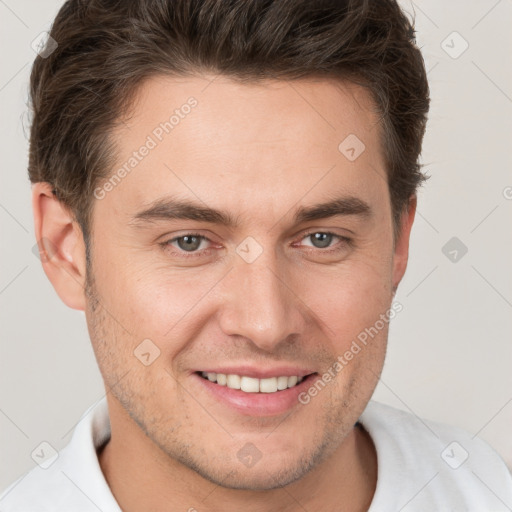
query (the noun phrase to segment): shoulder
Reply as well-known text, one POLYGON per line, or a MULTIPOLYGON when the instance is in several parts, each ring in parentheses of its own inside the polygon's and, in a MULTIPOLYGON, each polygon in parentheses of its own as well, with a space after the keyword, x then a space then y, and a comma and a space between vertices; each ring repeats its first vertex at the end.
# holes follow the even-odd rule
POLYGON ((482 440, 459 428, 423 419, 410 412, 403 411, 375 401, 370 401, 360 418, 360 422, 370 435, 376 448, 378 461, 378 481, 371 512, 393 508, 404 510, 458 510, 463 511, 510 510, 512 506, 512 477, 505 464, 496 452, 482 440))
POLYGON ((12 483, 0 496, 0 505, 2 512, 19 512, 26 511, 41 512, 66 510, 62 507, 71 503, 80 511, 89 510, 83 507, 74 495, 79 489, 73 489, 73 482, 66 478, 66 473, 61 470, 61 464, 54 462, 52 466, 46 470, 40 467, 36 467, 12 483))
POLYGON ((48 457, 49 446, 41 448, 41 457, 43 462, 11 484, 0 496, 0 511, 5 512, 89 512, 101 510, 105 512, 121 512, 112 495, 99 465, 96 449, 111 436, 106 400, 103 399, 84 414, 75 428, 71 441, 59 452, 54 452, 53 457, 48 457))
POLYGON ((426 510, 494 511, 509 510, 512 506, 512 478, 504 462, 488 444, 460 428, 421 418, 413 413, 405 411, 371 400, 360 418, 360 422, 373 440, 377 454, 378 473, 376 490, 370 511, 391 510, 415 511, 426 510))

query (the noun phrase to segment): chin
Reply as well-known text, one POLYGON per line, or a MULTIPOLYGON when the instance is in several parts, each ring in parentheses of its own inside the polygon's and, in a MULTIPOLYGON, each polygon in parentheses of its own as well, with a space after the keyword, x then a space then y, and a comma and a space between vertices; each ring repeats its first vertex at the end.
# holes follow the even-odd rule
POLYGON ((194 468, 202 477, 219 486, 230 489, 254 491, 267 491, 284 487, 302 478, 311 468, 306 468, 301 466, 297 466, 275 469, 269 469, 260 461, 262 465, 258 468, 257 466, 250 468, 240 468, 239 464, 230 470, 228 468, 221 475, 219 471, 202 470, 199 468, 194 468))
POLYGON ((236 456, 222 459, 210 459, 207 465, 202 464, 204 459, 199 462, 190 457, 179 461, 185 465, 205 479, 224 488, 253 491, 267 491, 284 487, 301 479, 328 456, 333 447, 329 447, 322 443, 321 445, 306 451, 302 448, 294 452, 293 457, 288 454, 284 454, 278 450, 274 451, 266 457, 263 453, 260 458, 256 457, 251 461, 244 463, 244 455, 255 452, 250 448, 239 450, 236 456))

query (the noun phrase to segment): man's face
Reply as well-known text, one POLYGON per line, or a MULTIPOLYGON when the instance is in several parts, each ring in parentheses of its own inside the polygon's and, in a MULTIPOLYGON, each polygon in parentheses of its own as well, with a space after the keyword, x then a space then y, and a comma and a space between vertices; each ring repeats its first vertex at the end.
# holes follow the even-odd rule
POLYGON ((90 300, 86 311, 89 330, 102 375, 111 390, 110 413, 124 419, 124 429, 146 434, 146 442, 215 483, 234 488, 269 489, 293 482, 334 453, 349 434, 373 392, 384 361, 387 336, 387 322, 340 370, 335 361, 349 351, 354 340, 389 310, 398 276, 394 256, 390 202, 376 117, 367 92, 358 87, 324 81, 267 82, 245 86, 221 77, 215 79, 158 77, 148 81, 140 88, 133 112, 114 133, 118 151, 113 172, 125 165, 129 172, 93 202, 92 290, 101 305, 90 300), (201 377, 203 371, 266 378, 298 375, 305 378, 298 386, 272 393, 253 393, 235 390, 201 377), (138 213, 172 199, 223 212, 235 224, 227 225, 215 218, 172 218, 182 210, 162 207, 145 216, 138 213), (296 218, 297 211, 342 198, 352 198, 340 214, 296 218), (299 392, 306 393, 330 370, 335 374, 306 405, 298 400, 299 392))

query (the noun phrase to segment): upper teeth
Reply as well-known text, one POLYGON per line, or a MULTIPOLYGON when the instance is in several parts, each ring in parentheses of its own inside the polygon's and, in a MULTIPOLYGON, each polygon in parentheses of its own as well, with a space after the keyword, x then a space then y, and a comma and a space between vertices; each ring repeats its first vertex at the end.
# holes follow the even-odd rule
POLYGON ((284 376, 267 378, 261 379, 231 374, 226 374, 211 372, 202 372, 203 377, 222 386, 226 386, 232 389, 241 390, 245 392, 255 393, 260 392, 267 393, 271 393, 293 387, 302 381, 304 377, 290 376, 284 376))

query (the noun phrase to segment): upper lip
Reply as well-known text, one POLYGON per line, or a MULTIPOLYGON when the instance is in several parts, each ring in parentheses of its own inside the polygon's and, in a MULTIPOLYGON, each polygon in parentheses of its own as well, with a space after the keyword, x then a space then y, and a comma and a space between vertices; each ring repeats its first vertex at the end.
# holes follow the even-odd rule
POLYGON ((200 369, 195 371, 201 372, 227 374, 226 375, 232 374, 261 379, 283 376, 291 376, 304 377, 315 372, 313 370, 302 367, 292 366, 278 366, 270 368, 262 368, 261 365, 257 368, 249 365, 241 365, 243 366, 217 367, 209 367, 200 369))

